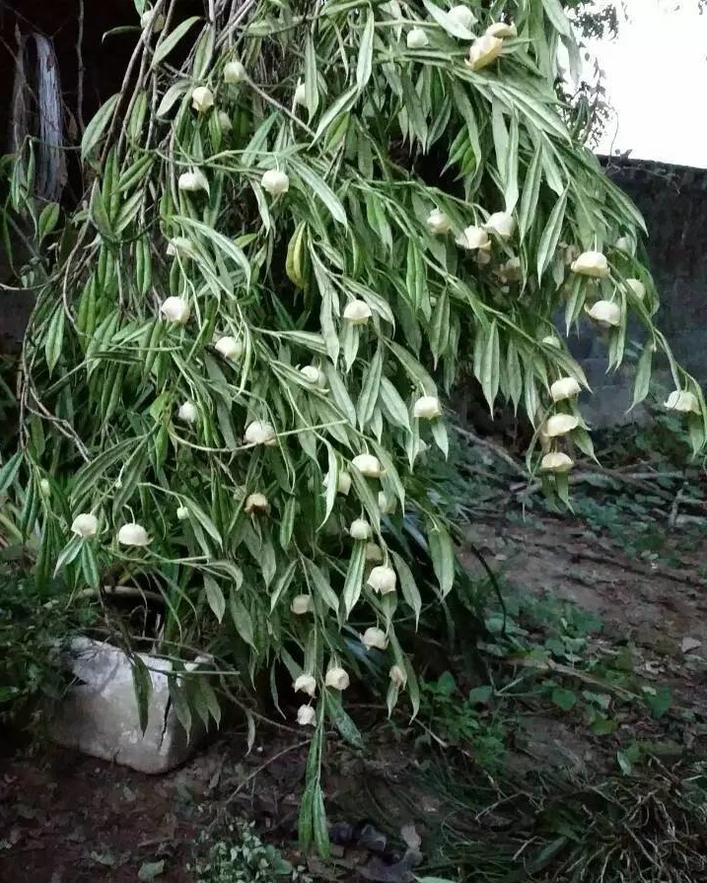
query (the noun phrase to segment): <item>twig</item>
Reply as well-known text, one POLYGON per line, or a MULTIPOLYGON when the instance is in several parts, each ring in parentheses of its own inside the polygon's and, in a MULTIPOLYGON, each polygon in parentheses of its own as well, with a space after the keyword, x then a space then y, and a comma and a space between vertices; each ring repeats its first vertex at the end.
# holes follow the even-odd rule
POLYGON ((83 59, 82 48, 84 32, 85 7, 84 0, 78 0, 79 4, 78 19, 78 28, 76 48, 77 60, 77 121, 82 134, 85 128, 83 116, 84 88, 84 80, 85 68, 83 59))
POLYGON ((234 800, 243 788, 269 766, 283 756, 306 746, 310 744, 310 740, 308 739, 289 746, 276 753, 260 765, 243 780, 234 791, 226 800, 224 805, 227 805, 234 800))
POLYGON ((527 473, 524 467, 519 463, 500 445, 488 439, 482 438, 470 431, 457 426, 456 430, 458 434, 475 444, 490 450, 496 456, 502 460, 514 470, 517 474, 521 475, 527 479, 527 473))

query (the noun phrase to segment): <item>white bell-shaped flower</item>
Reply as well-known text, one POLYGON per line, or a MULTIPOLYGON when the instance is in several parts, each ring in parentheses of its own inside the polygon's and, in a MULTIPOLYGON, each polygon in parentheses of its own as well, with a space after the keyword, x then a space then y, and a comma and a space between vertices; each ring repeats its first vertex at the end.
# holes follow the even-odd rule
POLYGON ((494 233, 501 238, 507 240, 511 238, 515 231, 515 221, 512 215, 507 212, 494 212, 490 216, 483 227, 488 231, 494 233))
POLYGON ((594 278, 605 278, 609 276, 610 270, 606 256, 602 252, 596 251, 587 251, 580 254, 571 264, 571 269, 573 273, 594 278))
MULTIPOLYGON (((339 470, 337 477, 337 493, 342 495, 347 496, 351 487, 352 481, 350 473, 344 470, 339 470)), ((329 485, 329 476, 326 474, 323 484, 326 489, 329 485)))
POLYGON ((558 437, 569 433, 576 429, 579 425, 579 421, 576 416, 562 413, 563 414, 556 414, 548 418, 544 427, 544 433, 549 438, 558 437))
POLYGON ((178 521, 184 521, 189 519, 190 514, 188 508, 184 506, 177 507, 176 514, 178 521))
POLYGON ((544 455, 541 462, 541 469, 546 472, 561 473, 569 472, 574 467, 574 462, 570 456, 563 452, 551 452, 544 455))
POLYGON ((371 536, 372 532, 370 524, 364 519, 355 519, 351 524, 349 528, 349 535, 355 540, 363 541, 368 540, 371 536))
POLYGON ((310 595, 306 594, 301 594, 295 596, 292 600, 290 607, 291 612, 296 615, 304 615, 314 610, 314 606, 313 601, 310 595))
POLYGON ((178 190, 185 192, 198 192, 202 191, 209 192, 209 185, 208 180, 202 171, 198 169, 182 173, 178 179, 178 190))
POLYGON ((204 86, 194 88, 191 94, 193 109, 200 113, 207 113, 214 105, 214 96, 210 89, 204 86))
POLYGON ((634 278, 629 278, 625 280, 626 284, 637 299, 641 301, 645 298, 646 292, 645 286, 641 280, 634 278))
POLYGON ((557 402, 577 396, 582 391, 579 382, 573 377, 567 376, 559 379, 552 384, 550 388, 551 396, 554 402, 557 402))
POLYGON ((323 387, 326 381, 325 376, 321 370, 316 366, 312 365, 308 365, 300 368, 300 373, 307 382, 319 387, 323 387))
POLYGON ((229 84, 237 84, 242 82, 247 79, 247 74, 245 66, 238 60, 230 61, 224 66, 223 73, 224 81, 229 84))
POLYGON ((196 422, 198 418, 198 410, 196 406, 193 402, 188 400, 179 406, 178 411, 178 418, 184 422, 190 424, 192 424, 196 422))
POLYGON ((498 38, 505 39, 513 38, 517 37, 517 28, 515 23, 510 23, 498 22, 490 25, 486 30, 486 35, 498 38))
POLYGON ((316 709, 310 705, 302 705, 298 708, 297 715, 297 721, 300 726, 314 726, 316 722, 316 709))
POLYGON ((270 511, 270 505, 267 496, 260 492, 256 492, 251 494, 245 499, 244 510, 248 515, 267 515, 270 511))
POLYGON ((457 24, 471 31, 477 20, 473 12, 467 5, 459 4, 451 8, 448 12, 448 16, 457 24))
POLYGON ((615 327, 621 325, 622 314, 620 306, 613 301, 599 300, 592 305, 587 311, 588 316, 598 324, 604 327, 615 327))
POLYGON ((293 685, 294 692, 303 692, 312 697, 316 694, 316 680, 311 674, 303 673, 297 677, 293 685))
POLYGON ((132 522, 121 526, 118 532, 117 537, 118 543, 122 545, 136 547, 145 547, 151 542, 146 530, 142 525, 132 522))
POLYGON ((491 247, 491 242, 487 231, 482 227, 472 225, 465 228, 459 236, 455 240, 457 244, 466 250, 476 250, 480 249, 487 250, 491 247))
POLYGON ((396 511, 397 505, 395 497, 390 497, 383 491, 379 491, 377 499, 378 507, 382 515, 383 514, 392 514, 396 511))
POLYGON ((326 671, 325 682, 326 686, 337 690, 342 691, 348 688, 350 683, 350 679, 348 673, 342 668, 338 666, 334 666, 326 671))
POLYGON ((385 632, 379 628, 371 627, 366 629, 361 638, 362 642, 365 646, 367 650, 376 649, 383 651, 387 649, 389 642, 385 632))
POLYGON ((375 564, 383 561, 383 551, 377 543, 373 542, 367 542, 365 549, 365 558, 366 562, 375 564))
POLYGON ((51 485, 48 479, 42 478, 39 483, 40 494, 45 498, 50 497, 51 493, 51 485))
POLYGON ((438 396, 426 395, 417 399, 413 406, 413 413, 416 418, 423 419, 432 419, 442 416, 442 410, 438 396))
POLYGON ((503 40, 493 35, 485 34, 474 41, 469 50, 468 58, 465 63, 473 71, 479 71, 486 67, 495 61, 501 53, 503 46, 503 40))
POLYGON ((429 44, 429 39, 424 29, 416 27, 407 32, 406 43, 408 49, 421 49, 427 47, 429 44))
POLYGON ((699 414, 700 410, 699 402, 695 394, 687 390, 673 390, 669 395, 664 404, 665 409, 681 412, 691 412, 699 414))
POLYGON ((233 128, 233 124, 230 116, 226 111, 220 110, 218 113, 218 119, 219 127, 223 133, 227 133, 231 132, 233 128))
POLYGON ((84 539, 93 537, 97 534, 98 528, 98 520, 96 516, 91 513, 80 513, 74 519, 71 526, 72 533, 84 539))
POLYGON ((426 224, 430 232, 434 235, 443 235, 448 233, 451 228, 451 222, 447 215, 441 210, 436 208, 431 211, 426 220, 426 224))
POLYGON ((300 81, 297 86, 294 93, 294 104, 302 106, 306 105, 306 87, 304 82, 300 81))
POLYGON ((163 30, 165 25, 165 16, 161 13, 157 13, 155 9, 149 8, 141 15, 140 24, 143 31, 147 30, 152 23, 152 34, 158 34, 163 30))
POLYGON ((215 350, 225 359, 232 361, 237 361, 242 357, 244 350, 243 342, 231 336, 223 336, 216 341, 214 345, 215 350))
POLYGON ((265 191, 274 196, 281 195, 287 193, 289 189, 289 178, 286 173, 278 169, 269 169, 263 175, 261 179, 261 186, 265 191))
POLYGON ((163 301, 160 307, 160 312, 165 320, 177 324, 184 324, 188 321, 191 311, 189 303, 186 299, 175 296, 170 296, 163 301))
POLYGON ((352 465, 360 471, 365 477, 377 479, 381 477, 384 471, 378 458, 370 454, 360 454, 353 458, 352 465))
POLYGON ((247 427, 244 434, 244 440, 246 444, 259 445, 263 445, 272 447, 277 445, 277 437, 274 427, 267 421, 256 420, 250 423, 247 427))
POLYGON ((389 566, 385 565, 373 567, 367 581, 367 585, 376 592, 383 595, 395 592, 397 584, 397 576, 395 570, 389 566))
POLYGON ((396 664, 391 667, 389 671, 389 677, 391 681, 396 687, 400 688, 405 686, 407 679, 406 674, 402 667, 396 664))
POLYGON ((356 299, 348 302, 344 308, 343 317, 348 322, 353 325, 364 325, 369 321, 372 315, 371 307, 363 300, 356 299))

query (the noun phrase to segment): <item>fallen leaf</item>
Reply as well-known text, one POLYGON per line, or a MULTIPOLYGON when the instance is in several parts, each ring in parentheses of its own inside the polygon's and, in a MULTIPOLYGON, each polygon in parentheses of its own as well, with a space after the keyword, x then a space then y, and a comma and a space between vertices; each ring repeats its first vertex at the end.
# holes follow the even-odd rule
POLYGON ((142 883, 153 880, 164 872, 165 864, 164 859, 156 862, 146 862, 142 864, 138 873, 138 880, 142 883))
POLYGON ((421 843, 421 838, 416 829, 414 823, 410 823, 403 826, 400 831, 401 836, 406 845, 410 848, 415 850, 419 850, 421 843))
POLYGON ((701 641, 691 637, 685 637, 682 639, 681 646, 682 652, 686 654, 700 647, 702 643, 701 641))

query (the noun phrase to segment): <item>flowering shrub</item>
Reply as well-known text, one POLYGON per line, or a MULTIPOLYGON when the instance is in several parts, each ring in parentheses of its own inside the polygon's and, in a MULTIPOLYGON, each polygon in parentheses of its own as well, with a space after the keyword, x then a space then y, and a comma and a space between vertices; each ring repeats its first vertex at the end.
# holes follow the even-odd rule
MULTIPOLYGON (((446 519, 414 474, 422 459, 447 454, 447 425, 442 403, 463 365, 470 363, 491 409, 499 398, 524 412, 538 431, 528 462, 563 496, 575 457, 593 452, 577 399, 587 380, 559 337, 554 320, 564 310, 566 332, 583 320, 607 337, 609 370, 622 363, 629 315, 648 335, 636 380, 636 402, 646 396, 654 351, 667 353, 677 388, 669 406, 687 413, 696 449, 705 439, 705 407, 699 387, 675 365, 652 319, 658 301, 651 278, 634 254, 643 222, 632 204, 602 173, 590 152, 572 140, 553 91, 558 40, 577 51, 558 3, 525 3, 494 3, 494 21, 478 1, 449 9, 439 1, 211 2, 212 19, 180 21, 175 0, 158 0, 151 9, 137 1, 143 28, 123 92, 108 99, 84 132, 81 149, 88 185, 85 202, 57 233, 57 207, 33 204, 29 162, 16 164, 10 189, 16 210, 33 212, 42 255, 25 273, 39 295, 23 358, 21 499, 25 531, 37 537, 40 571, 63 570, 69 585, 99 587, 108 575, 161 592, 165 603, 163 649, 172 655, 222 630, 245 662, 244 679, 283 661, 304 704, 296 715, 302 726, 315 725, 308 785, 303 804, 303 840, 326 840, 318 768, 325 712, 342 715, 339 694, 368 670, 362 660, 385 657, 389 706, 405 691, 417 708, 416 674, 395 629, 399 619, 418 620, 423 598, 415 569, 391 538, 411 518, 426 536, 439 599, 454 587, 454 554, 446 519)), ((196 698, 195 709, 208 718, 210 702, 196 698)))

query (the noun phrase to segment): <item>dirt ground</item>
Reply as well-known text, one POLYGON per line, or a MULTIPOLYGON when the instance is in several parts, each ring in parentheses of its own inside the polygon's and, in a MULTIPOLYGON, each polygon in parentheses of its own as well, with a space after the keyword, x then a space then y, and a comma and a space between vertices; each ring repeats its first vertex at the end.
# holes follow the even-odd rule
MULTIPOLYGON (((5 883, 134 883, 144 864, 164 860, 163 883, 194 883, 196 876, 188 867, 200 838, 214 829, 217 806, 220 821, 246 813, 263 830, 284 841, 294 836, 305 754, 301 731, 282 730, 258 743, 248 756, 241 733, 224 733, 183 768, 156 779, 45 744, 30 749, 8 750, 0 758, 0 882, 5 883)), ((607 642, 629 643, 639 648, 646 677, 662 677, 697 718, 707 719, 707 589, 703 576, 704 550, 697 543, 656 560, 630 558, 619 544, 593 535, 577 521, 533 517, 532 521, 487 521, 468 530, 470 539, 509 585, 517 585, 539 596, 550 594, 570 600, 603 619, 607 642)), ((343 756, 327 783, 327 796, 341 818, 353 821, 362 798, 392 807, 392 796, 417 762, 404 745, 375 743, 363 758, 343 756)), ((525 755, 533 764, 588 763, 592 749, 568 724, 530 713, 524 721, 525 755)), ((313 880, 385 879, 369 875, 370 855, 340 848, 328 870, 316 864, 309 869, 313 880)), ((433 797, 423 793, 405 795, 423 815, 440 811, 433 797)), ((406 820, 404 804, 394 810, 399 822, 406 820)), ((470 569, 478 567, 472 555, 467 556, 470 569)))

